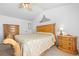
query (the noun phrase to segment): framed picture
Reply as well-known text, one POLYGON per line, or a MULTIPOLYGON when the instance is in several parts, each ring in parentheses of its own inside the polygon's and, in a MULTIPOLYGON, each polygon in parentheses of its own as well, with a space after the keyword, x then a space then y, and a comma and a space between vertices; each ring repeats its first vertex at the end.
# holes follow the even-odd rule
POLYGON ((31 30, 31 23, 28 23, 28 29, 31 30))

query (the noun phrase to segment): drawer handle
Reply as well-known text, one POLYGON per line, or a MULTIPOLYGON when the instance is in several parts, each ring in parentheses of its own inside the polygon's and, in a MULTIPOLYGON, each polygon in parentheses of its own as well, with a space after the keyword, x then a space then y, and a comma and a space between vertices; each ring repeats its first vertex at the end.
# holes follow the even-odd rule
POLYGON ((71 43, 68 44, 71 45, 71 43))
POLYGON ((69 51, 71 48, 72 47, 68 47, 69 51))

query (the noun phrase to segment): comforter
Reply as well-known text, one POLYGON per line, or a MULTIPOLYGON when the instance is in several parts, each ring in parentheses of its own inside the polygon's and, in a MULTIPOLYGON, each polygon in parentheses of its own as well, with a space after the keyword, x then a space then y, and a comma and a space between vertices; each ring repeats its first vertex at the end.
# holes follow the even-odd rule
POLYGON ((39 55, 48 49, 52 46, 54 45, 54 43, 55 39, 53 34, 51 33, 47 33, 38 32, 34 33, 28 33, 24 35, 16 35, 15 38, 20 44, 21 42, 21 46, 23 49, 22 51, 23 55, 24 56, 38 56, 39 55))

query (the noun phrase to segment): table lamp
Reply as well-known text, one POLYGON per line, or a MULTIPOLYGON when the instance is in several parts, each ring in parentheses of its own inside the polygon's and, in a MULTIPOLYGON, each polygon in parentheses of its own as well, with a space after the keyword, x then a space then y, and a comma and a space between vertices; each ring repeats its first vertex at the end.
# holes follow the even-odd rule
POLYGON ((63 29, 64 31, 63 27, 61 27, 59 28, 60 34, 61 35, 63 35, 63 29))

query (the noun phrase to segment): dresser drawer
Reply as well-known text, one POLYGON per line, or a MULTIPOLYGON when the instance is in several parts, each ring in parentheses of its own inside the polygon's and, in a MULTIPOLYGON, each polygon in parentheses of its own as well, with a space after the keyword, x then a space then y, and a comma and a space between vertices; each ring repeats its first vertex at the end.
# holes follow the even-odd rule
POLYGON ((69 41, 73 41, 73 38, 69 38, 68 42, 69 41))
POLYGON ((68 41, 67 44, 68 46, 72 46, 73 45, 73 41, 68 41))
POLYGON ((72 51, 73 49, 73 47, 71 46, 66 47, 68 48, 68 50, 72 51))
POLYGON ((63 38, 59 36, 58 39, 62 39, 63 38))
POLYGON ((62 40, 67 41, 69 41, 70 38, 66 37, 62 37, 62 40))

